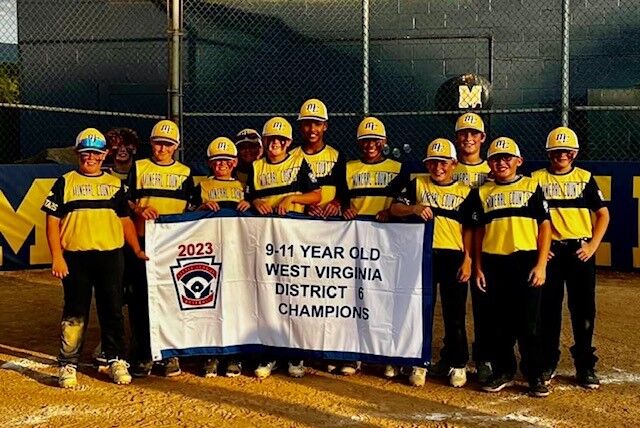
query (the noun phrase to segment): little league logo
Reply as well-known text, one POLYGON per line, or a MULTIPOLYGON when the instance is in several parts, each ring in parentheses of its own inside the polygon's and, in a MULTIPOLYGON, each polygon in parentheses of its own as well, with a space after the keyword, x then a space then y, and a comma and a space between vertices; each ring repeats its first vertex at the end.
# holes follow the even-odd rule
POLYGON ((203 309, 208 308, 214 309, 216 307, 222 263, 215 263, 215 256, 210 257, 202 257, 178 259, 176 266, 171 266, 171 272, 177 294, 178 300, 181 310, 203 309))

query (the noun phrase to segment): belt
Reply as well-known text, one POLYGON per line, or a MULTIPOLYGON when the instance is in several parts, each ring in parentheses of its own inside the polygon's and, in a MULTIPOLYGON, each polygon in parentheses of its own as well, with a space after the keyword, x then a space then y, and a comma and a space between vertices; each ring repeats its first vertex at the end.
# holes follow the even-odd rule
POLYGON ((577 238, 579 239, 558 240, 554 240, 553 239, 552 244, 564 246, 575 245, 580 245, 584 242, 588 242, 590 238, 577 238))

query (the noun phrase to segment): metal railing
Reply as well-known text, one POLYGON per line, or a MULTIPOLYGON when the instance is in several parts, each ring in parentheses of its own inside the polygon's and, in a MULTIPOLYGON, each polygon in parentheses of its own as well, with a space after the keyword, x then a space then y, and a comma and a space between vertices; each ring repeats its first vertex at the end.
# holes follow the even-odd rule
POLYGON ((549 130, 564 123, 574 128, 580 137, 583 159, 618 161, 639 160, 640 150, 634 139, 640 127, 640 94, 637 77, 640 73, 640 51, 636 42, 640 26, 640 0, 544 0, 540 2, 487 0, 332 0, 213 0, 57 1, 17 0, 14 9, 0 10, 0 38, 9 42, 0 46, 0 107, 4 162, 31 156, 44 148, 70 145, 79 129, 92 125, 102 129, 127 126, 145 137, 158 117, 169 117, 180 123, 183 131, 183 158, 190 163, 202 162, 207 143, 219 135, 231 136, 244 127, 260 129, 269 116, 282 115, 294 121, 302 101, 313 96, 322 99, 329 107, 330 123, 327 140, 351 157, 356 157, 355 130, 363 115, 377 115, 385 122, 389 136, 389 155, 405 159, 418 158, 427 142, 436 137, 453 138, 453 122, 460 112, 473 107, 486 119, 489 140, 503 134, 516 138, 528 159, 544 159, 543 143, 549 130), (467 86, 468 103, 460 102, 458 87, 467 86), (478 85, 484 87, 479 96, 472 88, 478 85), (472 75, 464 84, 460 77, 472 75))

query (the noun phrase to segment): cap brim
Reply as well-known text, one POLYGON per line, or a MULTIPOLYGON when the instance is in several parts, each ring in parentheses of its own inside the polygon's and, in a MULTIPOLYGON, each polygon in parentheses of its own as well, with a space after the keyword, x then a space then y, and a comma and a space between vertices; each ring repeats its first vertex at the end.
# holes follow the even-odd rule
POLYGON ((441 160, 443 161, 454 160, 454 158, 450 157, 434 156, 426 157, 421 161, 423 162, 431 160, 441 160))
POLYGON ((91 148, 75 148, 76 152, 80 153, 91 152, 103 154, 108 153, 108 148, 103 149, 91 148))
POLYGON ((176 145, 176 146, 180 144, 180 143, 173 140, 161 137, 156 137, 149 140, 152 142, 163 142, 170 143, 176 145))
POLYGON ((261 140, 251 139, 243 139, 236 142, 235 143, 236 146, 242 143, 250 143, 258 145, 260 145, 262 144, 261 140))
POLYGON ((577 151, 579 151, 579 148, 569 147, 559 146, 561 147, 546 148, 546 151, 564 150, 577 151))
POLYGON ((358 142, 359 140, 370 139, 386 139, 386 136, 381 135, 369 134, 367 135, 358 136, 357 138, 358 142))
POLYGON ((232 160, 237 159, 237 156, 225 155, 216 155, 208 157, 208 160, 219 160, 217 159, 224 160, 232 160))
POLYGON ((308 120, 314 120, 324 122, 328 121, 328 118, 316 116, 299 116, 297 120, 299 121, 308 120))
POLYGON ((510 152, 504 151, 497 151, 499 152, 495 152, 488 156, 488 159, 495 156, 500 155, 507 155, 520 158, 522 157, 521 154, 515 154, 510 152))

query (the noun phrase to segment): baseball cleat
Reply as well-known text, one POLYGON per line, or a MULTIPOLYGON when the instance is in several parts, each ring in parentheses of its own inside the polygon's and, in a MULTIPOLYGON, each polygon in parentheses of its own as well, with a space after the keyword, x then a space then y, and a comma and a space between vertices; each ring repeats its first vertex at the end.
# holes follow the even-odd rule
POLYGON ((491 377, 487 383, 483 385, 481 389, 486 392, 498 392, 507 387, 514 385, 513 376, 502 375, 495 377, 491 377))
POLYGON ((341 367, 340 371, 342 375, 347 376, 351 376, 357 374, 361 369, 361 361, 357 361, 353 362, 346 363, 341 367))
POLYGON ((414 366, 409 376, 409 384, 417 387, 421 387, 425 385, 426 379, 427 369, 424 367, 414 366))
POLYGON ((122 385, 131 384, 132 377, 129 372, 128 369, 130 366, 126 361, 117 359, 111 362, 109 366, 109 374, 115 384, 122 385))
POLYGON ((207 359, 203 367, 203 376, 206 378, 212 378, 217 376, 218 364, 218 359, 213 358, 211 359, 207 359))
POLYGON ((304 376, 306 372, 306 370, 304 366, 304 361, 300 360, 299 361, 289 362, 288 365, 288 373, 291 377, 300 378, 304 376))
POLYGON ((271 361, 268 361, 260 363, 260 365, 256 368, 254 372, 255 376, 259 378, 259 379, 263 379, 268 377, 271 375, 272 371, 276 369, 277 368, 277 364, 275 360, 271 361))
POLYGON ((466 367, 461 368, 453 368, 450 374, 449 381, 451 386, 456 387, 461 387, 465 385, 467 381, 466 371, 466 367))
POLYGON ((594 369, 586 369, 588 370, 581 371, 576 374, 576 378, 579 385, 585 388, 590 389, 597 389, 600 387, 600 383, 599 379, 595 373, 594 369))
POLYGON ((236 377, 241 375, 242 369, 242 363, 239 361, 232 360, 228 363, 226 371, 226 377, 236 377))
POLYGON ((59 386, 66 389, 74 388, 78 386, 77 376, 76 371, 76 366, 71 364, 67 364, 60 367, 58 381, 59 386))

